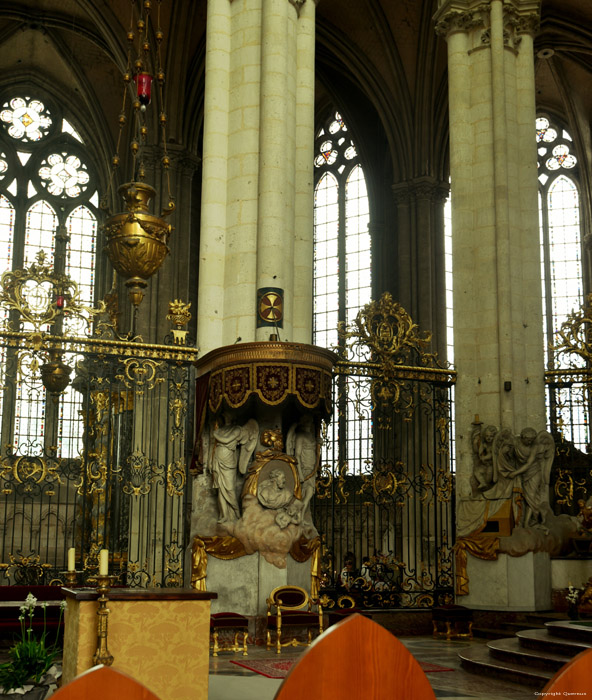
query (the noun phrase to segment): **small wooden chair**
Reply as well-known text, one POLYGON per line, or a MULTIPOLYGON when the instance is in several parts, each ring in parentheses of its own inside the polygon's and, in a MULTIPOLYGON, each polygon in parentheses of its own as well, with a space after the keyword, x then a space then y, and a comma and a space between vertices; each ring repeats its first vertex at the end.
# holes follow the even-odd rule
POLYGON ((376 623, 360 615, 355 614, 331 627, 306 650, 284 680, 273 700, 301 700, 305 698, 321 698, 325 700, 342 700, 346 698, 353 700, 435 700, 435 694, 419 664, 401 642, 388 631, 376 623))
POLYGON ((143 685, 131 677, 110 667, 100 665, 92 668, 83 673, 54 693, 52 697, 57 700, 159 700, 158 696, 143 685))
POLYGON ((323 612, 322 607, 317 601, 313 601, 303 588, 296 586, 281 586, 273 590, 267 600, 267 649, 272 648, 272 632, 275 632, 275 645, 277 653, 281 654, 281 648, 285 646, 307 646, 311 644, 313 630, 317 630, 320 635, 323 631, 323 612), (307 628, 307 642, 299 642, 295 636, 286 642, 282 642, 282 631, 287 627, 307 628))
POLYGON ((558 670, 539 695, 543 697, 558 697, 569 696, 578 697, 578 693, 586 698, 592 687, 592 649, 588 649, 580 653, 558 670))
POLYGON ((244 656, 248 655, 247 649, 248 629, 248 618, 240 614, 232 612, 221 612, 210 615, 210 631, 212 635, 212 656, 216 657, 219 651, 231 651, 236 652, 242 650, 244 656), (234 631, 233 644, 220 644, 219 639, 219 632, 225 630, 234 631), (239 641, 242 636, 242 643, 239 641))

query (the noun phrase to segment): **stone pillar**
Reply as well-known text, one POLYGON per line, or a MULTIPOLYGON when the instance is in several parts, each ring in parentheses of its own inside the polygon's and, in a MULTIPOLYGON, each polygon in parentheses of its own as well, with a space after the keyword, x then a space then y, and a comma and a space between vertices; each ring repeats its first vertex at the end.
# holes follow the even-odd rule
MULTIPOLYGON (((487 512, 481 494, 471 495, 470 481, 473 469, 471 426, 490 425, 510 429, 515 435, 527 426, 539 431, 545 430, 544 365, 537 187, 533 37, 539 24, 540 0, 441 0, 435 17, 436 31, 447 39, 448 51, 455 355, 458 377, 456 391, 456 431, 458 531, 476 528, 466 536, 473 539, 483 524, 477 517, 474 527, 468 514, 473 506, 493 515, 494 503, 487 512)), ((467 569, 470 593, 459 601, 474 607, 498 606, 505 609, 544 609, 550 607, 550 568, 548 555, 529 552, 519 557, 500 555, 496 561, 483 561, 469 555, 467 569), (498 597, 492 604, 492 580, 498 597), (521 596, 514 595, 517 584, 522 588, 521 596)), ((495 523, 488 522, 482 536, 500 536, 500 551, 511 551, 509 534, 495 530, 495 523)))
POLYGON ((435 17, 436 29, 448 42, 449 80, 450 142, 454 288, 455 362, 458 375, 456 402, 458 491, 461 497, 467 492, 472 463, 470 427, 476 413, 487 424, 506 427, 518 432, 527 425, 541 431, 545 426, 543 337, 537 192, 533 36, 538 25, 539 0, 441 0, 435 17))
POLYGON ((202 353, 237 341, 267 340, 274 328, 257 326, 257 289, 274 288, 283 294, 284 319, 279 329, 281 340, 310 342, 312 326, 312 244, 314 104, 314 29, 315 7, 313 0, 208 0, 202 206, 199 288, 198 342, 202 353))
POLYGON ((446 359, 446 335, 444 257, 444 232, 443 209, 449 186, 428 175, 392 185, 392 190, 397 209, 399 280, 399 289, 395 290, 396 297, 420 328, 433 333, 433 347, 442 359, 446 359))

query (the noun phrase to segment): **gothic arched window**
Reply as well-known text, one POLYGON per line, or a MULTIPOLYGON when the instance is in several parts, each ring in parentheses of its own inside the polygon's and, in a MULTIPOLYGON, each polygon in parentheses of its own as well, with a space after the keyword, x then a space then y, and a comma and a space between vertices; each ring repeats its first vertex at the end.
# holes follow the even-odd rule
MULTIPOLYGON (((571 312, 579 309, 583 301, 581 245, 580 200, 578 178, 578 161, 573 152, 573 142, 568 132, 555 124, 547 116, 539 116, 536 121, 536 132, 538 155, 539 205, 545 349, 547 368, 560 370, 568 364, 559 365, 550 346, 556 341, 556 333, 571 312)), ((552 391, 550 403, 552 425, 560 428, 567 439, 583 445, 588 444, 586 412, 582 406, 573 403, 574 393, 570 396, 563 391, 552 391), (567 400, 571 404, 566 412, 561 410, 567 400)))
MULTIPOLYGON (((314 252, 314 344, 330 348, 339 346, 337 325, 351 323, 362 306, 371 301, 371 237, 368 229, 369 207, 366 183, 359 156, 342 116, 336 112, 331 115, 317 134, 315 145, 314 252)), ((357 386, 348 384, 346 377, 340 377, 338 384, 339 401, 335 403, 339 415, 331 424, 332 435, 328 440, 326 457, 330 460, 342 464, 346 455, 350 470, 369 470, 372 453, 372 441, 371 426, 354 407, 360 392, 360 385, 366 380, 358 379, 357 386)))
MULTIPOLYGON (((68 274, 78 285, 82 297, 91 305, 94 299, 98 199, 96 180, 82 138, 57 106, 28 92, 20 92, 0 101, 0 275, 8 270, 31 266, 40 250, 44 252, 46 264, 53 265, 56 272, 68 274)), ((57 447, 57 456, 75 456, 78 452, 77 420, 80 401, 71 388, 62 393, 58 406, 46 400, 45 390, 37 372, 31 371, 26 377, 21 373, 13 378, 12 391, 10 382, 2 381, 2 450, 8 443, 16 454, 39 453, 50 446, 57 447)), ((10 365, 6 347, 2 347, 2 366, 10 365)))
POLYGON ((352 321, 360 308, 371 300, 371 243, 368 229, 369 209, 365 178, 356 148, 340 113, 335 113, 327 121, 317 135, 315 164, 314 243, 314 343, 326 347, 337 346, 337 323, 352 321))

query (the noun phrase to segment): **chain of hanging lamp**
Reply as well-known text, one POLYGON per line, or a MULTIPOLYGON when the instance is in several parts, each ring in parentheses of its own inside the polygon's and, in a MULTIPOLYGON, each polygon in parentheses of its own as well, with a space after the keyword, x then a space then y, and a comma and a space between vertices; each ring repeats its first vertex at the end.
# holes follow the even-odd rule
POLYGON ((173 229, 162 219, 176 209, 170 186, 170 160, 167 150, 166 124, 167 118, 164 106, 164 89, 165 75, 162 59, 162 45, 164 33, 161 27, 161 0, 156 0, 156 27, 151 19, 154 0, 130 0, 130 21, 127 33, 127 62, 123 78, 124 86, 115 154, 112 159, 109 186, 102 206, 108 210, 116 172, 122 165, 121 150, 124 146, 126 135, 130 151, 130 179, 117 190, 126 203, 126 212, 110 216, 105 225, 106 251, 115 270, 126 279, 129 295, 136 311, 141 302, 148 278, 154 274, 168 253, 167 241, 173 229), (159 218, 149 213, 149 202, 156 194, 155 189, 146 183, 145 149, 148 135, 149 111, 154 80, 157 86, 159 107, 158 122, 162 147, 161 167, 165 175, 168 201, 159 218), (156 45, 154 51, 152 38, 156 45))

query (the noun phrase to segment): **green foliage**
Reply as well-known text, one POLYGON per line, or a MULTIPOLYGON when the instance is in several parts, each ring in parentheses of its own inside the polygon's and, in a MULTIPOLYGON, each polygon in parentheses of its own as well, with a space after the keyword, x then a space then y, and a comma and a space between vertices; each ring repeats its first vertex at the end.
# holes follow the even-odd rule
MULTIPOLYGON (((20 637, 8 652, 10 660, 4 664, 0 664, 0 687, 5 692, 15 688, 19 688, 28 683, 39 683, 41 679, 53 664, 61 650, 57 642, 57 637, 59 633, 59 624, 56 633, 56 638, 52 643, 48 643, 46 625, 46 603, 41 603, 44 619, 43 630, 39 639, 35 637, 32 627, 32 622, 37 600, 33 595, 29 594, 23 606, 19 607, 20 637)), ((63 604, 60 610, 60 623, 63 609, 63 604)))

